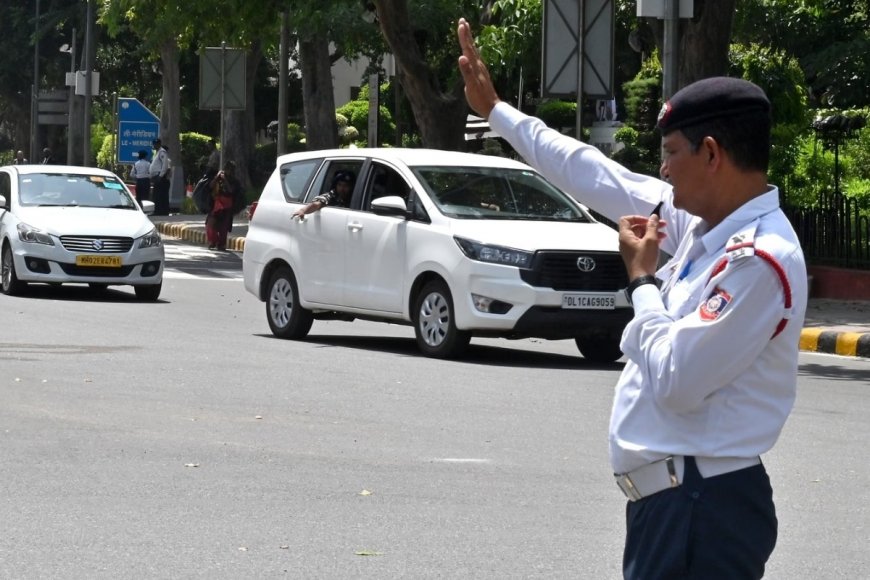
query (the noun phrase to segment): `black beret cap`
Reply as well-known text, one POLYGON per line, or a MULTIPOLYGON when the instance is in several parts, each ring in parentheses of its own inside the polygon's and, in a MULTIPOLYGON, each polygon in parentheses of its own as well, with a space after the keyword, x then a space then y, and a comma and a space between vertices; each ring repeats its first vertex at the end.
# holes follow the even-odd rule
POLYGON ((746 80, 728 77, 711 77, 693 83, 683 88, 676 93, 664 104, 659 115, 657 127, 665 134, 673 130, 722 117, 728 117, 749 112, 770 113, 770 102, 761 88, 746 80))

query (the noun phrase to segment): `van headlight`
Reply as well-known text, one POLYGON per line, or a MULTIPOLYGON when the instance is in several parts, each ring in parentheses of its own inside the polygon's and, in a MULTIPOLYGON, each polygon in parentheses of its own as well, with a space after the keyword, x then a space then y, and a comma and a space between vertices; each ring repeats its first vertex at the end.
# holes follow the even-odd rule
POLYGON ((37 243, 52 246, 56 245, 55 244, 51 236, 39 229, 24 223, 18 223, 17 228, 20 240, 27 243, 37 243))
POLYGON ((529 268, 532 261, 533 253, 526 251, 501 246, 485 244, 464 238, 454 236, 454 239, 464 254, 471 259, 478 261, 497 264, 513 266, 520 268, 529 268))
POLYGON ((140 237, 139 248, 159 247, 162 244, 160 235, 156 228, 153 228, 150 232, 141 238, 140 237))

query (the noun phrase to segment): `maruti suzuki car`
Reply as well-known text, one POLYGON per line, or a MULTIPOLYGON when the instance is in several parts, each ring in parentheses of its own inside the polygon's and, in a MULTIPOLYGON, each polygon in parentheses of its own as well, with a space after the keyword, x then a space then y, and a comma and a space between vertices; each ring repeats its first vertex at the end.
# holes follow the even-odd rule
POLYGON ((100 291, 111 285, 132 285, 138 299, 152 301, 158 300, 162 285, 164 250, 159 233, 120 178, 111 172, 95 168, 49 165, 0 166, 0 263, 2 267, 2 292, 11 295, 26 293, 29 283, 84 283, 100 291))
POLYGON ((618 249, 617 231, 595 220, 583 206, 551 184, 529 166, 506 158, 435 150, 388 148, 315 151, 281 156, 260 197, 247 234, 243 258, 245 288, 265 303, 266 318, 274 335, 299 340, 307 335, 315 319, 362 319, 413 325, 419 349, 427 356, 442 358, 461 356, 472 337, 573 339, 584 357, 599 362, 618 360, 620 336, 632 313, 624 292, 628 280, 618 249), (299 219, 294 212, 331 189, 334 179, 352 176, 351 196, 342 203, 332 203, 299 219))

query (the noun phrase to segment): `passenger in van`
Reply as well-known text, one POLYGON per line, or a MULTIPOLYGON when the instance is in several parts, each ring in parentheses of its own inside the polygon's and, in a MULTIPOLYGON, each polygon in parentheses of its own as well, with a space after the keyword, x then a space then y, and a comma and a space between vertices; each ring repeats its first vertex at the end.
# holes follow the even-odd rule
POLYGON ((320 210, 323 206, 345 207, 349 207, 354 186, 355 176, 352 171, 340 171, 334 176, 331 189, 327 192, 317 196, 309 203, 295 212, 292 217, 295 218, 303 219, 305 215, 320 210))

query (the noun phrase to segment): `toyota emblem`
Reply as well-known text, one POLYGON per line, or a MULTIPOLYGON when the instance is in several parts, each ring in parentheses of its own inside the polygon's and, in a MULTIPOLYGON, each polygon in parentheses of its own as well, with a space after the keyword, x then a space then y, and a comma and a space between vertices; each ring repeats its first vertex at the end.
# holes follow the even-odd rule
POLYGON ((595 260, 592 257, 582 256, 577 258, 577 266, 580 271, 585 272, 590 272, 594 270, 596 266, 595 260))
MULTIPOLYGON (((96 239, 92 241, 92 246, 94 250, 98 251, 102 250, 103 246, 103 241, 99 239, 96 239)), ((594 268, 594 263, 593 266, 594 268)))

